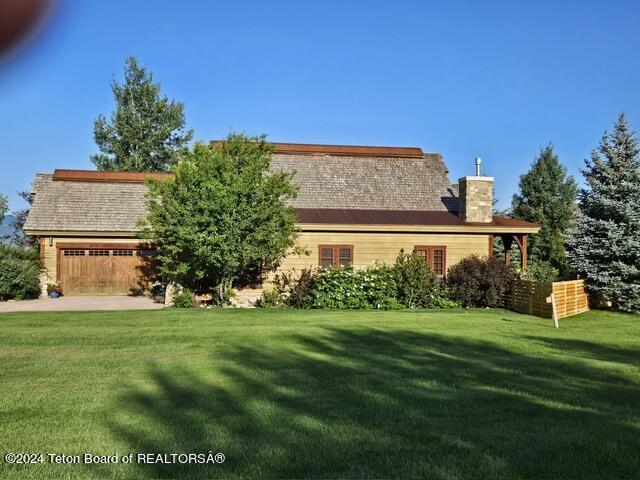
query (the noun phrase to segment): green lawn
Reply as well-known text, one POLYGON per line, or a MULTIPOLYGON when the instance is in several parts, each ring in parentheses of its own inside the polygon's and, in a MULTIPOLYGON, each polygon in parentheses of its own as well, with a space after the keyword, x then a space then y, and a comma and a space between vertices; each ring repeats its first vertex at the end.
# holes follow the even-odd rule
POLYGON ((187 311, 165 310, 144 312, 0 314, 0 452, 30 452, 76 454, 180 453, 223 452, 227 460, 219 465, 59 465, 47 463, 31 465, 8 465, 0 458, 0 478, 134 477, 331 478, 381 477, 388 478, 640 478, 640 316, 593 312, 562 321, 559 331, 552 328, 551 321, 500 310, 397 312, 360 312, 211 310, 187 311))

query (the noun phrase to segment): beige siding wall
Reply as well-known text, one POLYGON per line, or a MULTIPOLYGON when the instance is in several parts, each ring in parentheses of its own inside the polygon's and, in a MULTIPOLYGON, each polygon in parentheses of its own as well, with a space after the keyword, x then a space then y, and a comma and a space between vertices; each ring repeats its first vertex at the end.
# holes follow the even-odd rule
MULTIPOLYGON (((280 270, 285 272, 318 266, 318 246, 326 244, 344 244, 353 245, 354 265, 357 269, 377 262, 393 264, 401 248, 410 253, 416 245, 446 246, 446 263, 448 267, 473 254, 484 256, 488 254, 489 236, 485 234, 393 233, 340 232, 336 233, 314 232, 301 232, 297 243, 301 248, 309 252, 309 255, 299 254, 291 254, 283 260, 280 270)), ((55 281, 57 277, 57 244, 62 243, 142 243, 134 238, 74 237, 53 237, 53 244, 49 246, 49 238, 45 237, 42 244, 44 251, 41 255, 44 267, 42 284, 55 281)))
POLYGON ((281 271, 301 270, 305 268, 318 266, 318 246, 328 244, 344 244, 353 245, 354 266, 358 268, 378 262, 390 264, 394 262, 401 248, 410 253, 416 245, 446 246, 446 264, 448 268, 471 254, 486 256, 489 252, 489 236, 485 234, 391 233, 342 232, 336 233, 314 232, 301 232, 298 241, 298 245, 309 252, 309 255, 290 255, 285 258, 280 268, 281 271))

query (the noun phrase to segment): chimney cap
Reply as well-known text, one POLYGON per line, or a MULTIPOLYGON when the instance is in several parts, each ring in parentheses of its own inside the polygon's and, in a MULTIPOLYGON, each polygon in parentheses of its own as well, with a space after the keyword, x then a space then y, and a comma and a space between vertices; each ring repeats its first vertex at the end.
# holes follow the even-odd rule
POLYGON ((472 175, 468 176, 460 177, 458 180, 459 183, 470 181, 485 181, 492 182, 494 181, 494 177, 490 176, 479 176, 472 175))

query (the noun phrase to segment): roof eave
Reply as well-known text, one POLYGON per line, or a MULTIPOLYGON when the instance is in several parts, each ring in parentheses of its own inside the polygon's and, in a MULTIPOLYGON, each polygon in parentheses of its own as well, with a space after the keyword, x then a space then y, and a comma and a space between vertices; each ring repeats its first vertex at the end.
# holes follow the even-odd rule
MULTIPOLYGON (((297 225, 301 232, 316 232, 329 231, 352 232, 381 232, 404 233, 458 233, 481 234, 530 234, 537 233, 541 228, 537 226, 527 227, 501 227, 493 225, 402 225, 376 224, 350 224, 302 223, 297 225)), ((138 232, 132 231, 104 231, 94 230, 90 231, 64 230, 29 229, 24 232, 30 236, 71 236, 86 237, 107 236, 129 238, 137 236, 138 232)))
POLYGON ((52 236, 56 237, 61 236, 69 237, 73 236, 80 237, 117 237, 130 238, 137 237, 138 233, 137 231, 122 231, 78 230, 67 230, 33 229, 25 229, 25 234, 29 236, 44 237, 52 236))
POLYGON ((317 232, 324 231, 367 232, 386 232, 409 233, 444 233, 495 234, 529 234, 538 233, 541 227, 535 226, 523 226, 503 227, 490 224, 486 225, 477 224, 469 225, 400 225, 378 224, 351 224, 303 223, 305 224, 297 224, 301 231, 317 232))

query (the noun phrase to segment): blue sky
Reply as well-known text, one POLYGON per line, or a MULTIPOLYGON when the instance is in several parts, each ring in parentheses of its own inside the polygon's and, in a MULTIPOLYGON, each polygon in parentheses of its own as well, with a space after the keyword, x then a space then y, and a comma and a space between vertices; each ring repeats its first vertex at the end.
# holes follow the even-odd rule
POLYGON ((167 95, 185 103, 187 121, 199 140, 219 139, 231 130, 267 134, 272 141, 403 146, 417 146, 444 154, 452 180, 473 172, 473 157, 482 156, 486 171, 496 177, 496 193, 506 207, 517 186, 517 182, 541 147, 552 141, 561 159, 577 178, 584 159, 623 110, 634 127, 640 129, 640 2, 578 1, 241 1, 215 2, 207 1, 62 0, 50 23, 40 32, 30 46, 0 68, 0 159, 3 168, 0 190, 9 195, 13 209, 24 206, 14 191, 27 189, 35 173, 61 168, 93 168, 88 156, 96 151, 92 136, 93 120, 100 113, 109 113, 113 105, 109 81, 121 77, 124 56, 132 54, 151 68, 167 95))

